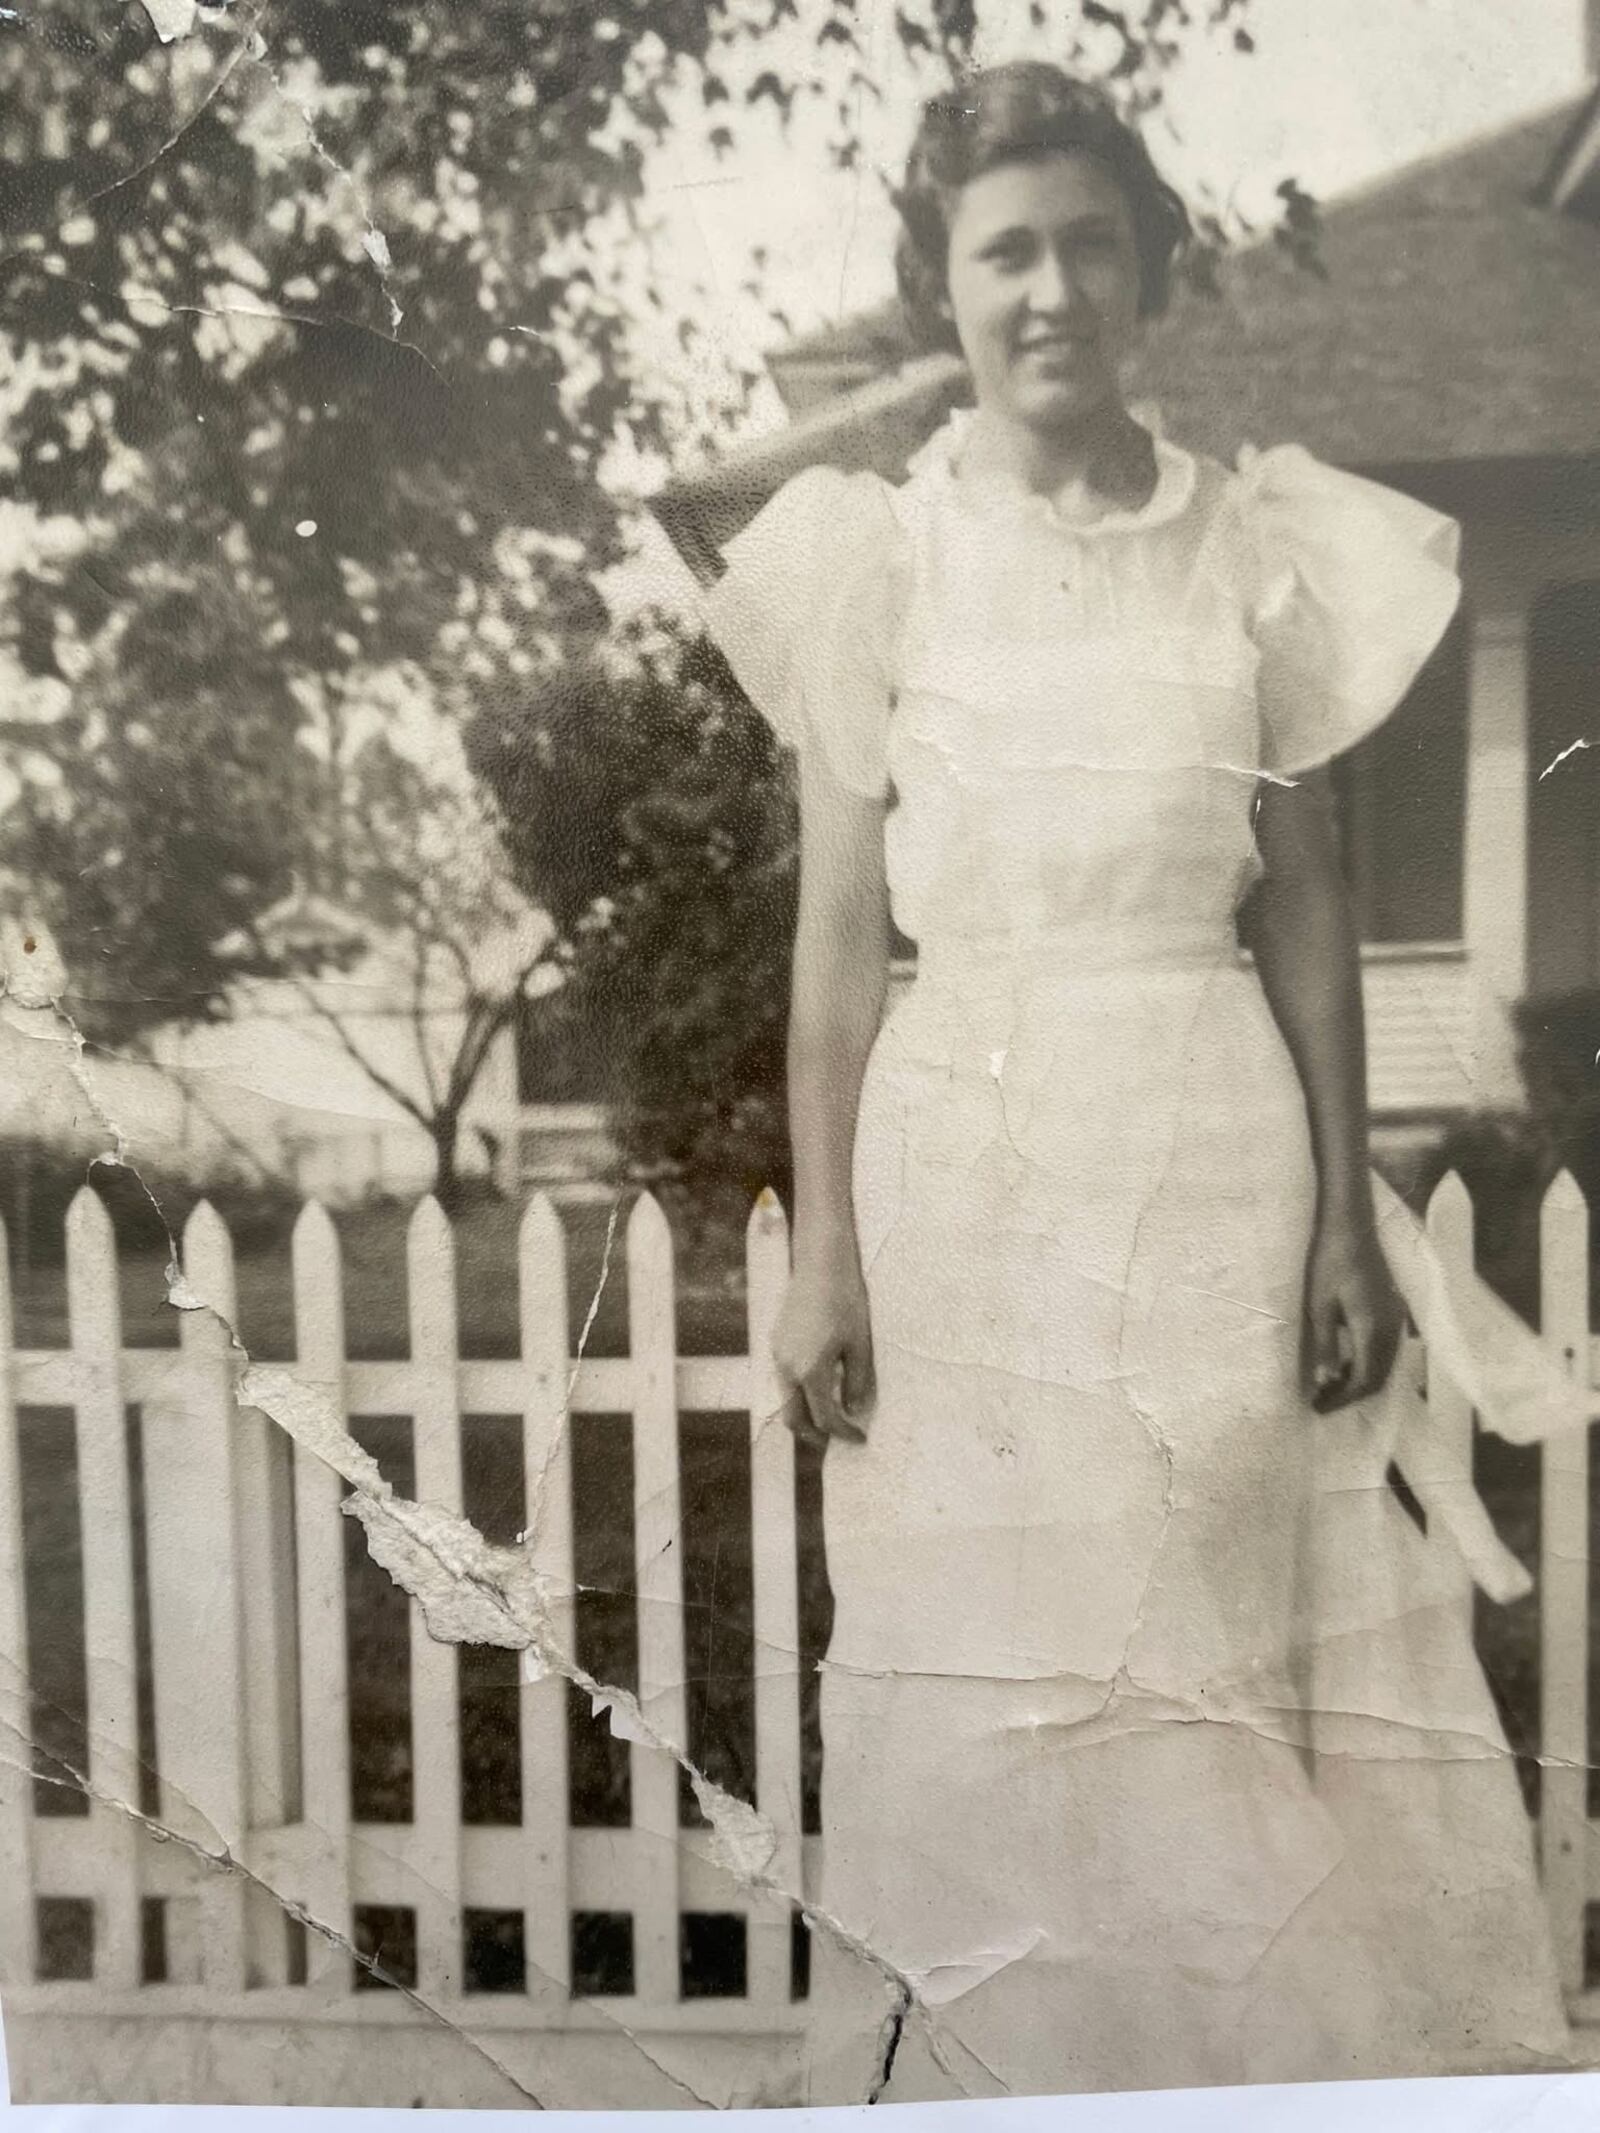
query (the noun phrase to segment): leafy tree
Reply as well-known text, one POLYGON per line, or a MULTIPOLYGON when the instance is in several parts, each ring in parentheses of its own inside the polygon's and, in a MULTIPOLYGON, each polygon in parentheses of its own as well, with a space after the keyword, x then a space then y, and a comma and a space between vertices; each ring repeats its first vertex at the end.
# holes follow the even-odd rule
POLYGON ((39 879, 89 878, 72 896, 68 966, 105 964, 116 980, 72 1002, 93 1033, 117 1039, 170 1012, 204 1012, 256 954, 220 946, 281 899, 303 810, 293 738, 302 723, 338 725, 373 663, 411 659, 429 667, 457 706, 490 686, 514 686, 605 619, 589 574, 618 555, 618 509, 597 476, 622 420, 648 444, 672 410, 629 352, 631 310, 657 301, 636 222, 644 149, 694 84, 713 118, 731 98, 721 65, 785 6, 725 10, 707 0, 624 0, 609 16, 554 0, 442 14, 413 0, 294 1, 278 10, 201 10, 194 33, 164 46, 143 10, 72 7, 0 17, 0 275, 7 357, 5 471, 18 498, 81 524, 82 541, 18 576, 7 622, 23 666, 91 691, 34 746, 58 771, 58 798, 9 855, 39 879), (144 663, 117 677, 114 644, 124 624, 144 663), (165 631, 204 650, 164 664, 165 631))
MULTIPOLYGON (((622 424, 645 446, 669 441, 673 396, 638 360, 631 332, 639 308, 659 307, 641 195, 648 147, 700 103, 711 143, 734 145, 733 106, 837 94, 841 127, 863 85, 853 0, 810 0, 814 61, 792 80, 752 61, 765 34, 800 15, 797 0, 622 0, 611 9, 544 0, 442 13, 415 0, 287 0, 275 9, 201 8, 192 34, 163 45, 146 13, 65 0, 46 16, 13 12, 0 19, 0 282, 11 368, 7 457, 18 495, 93 529, 76 561, 24 582, 20 634, 32 662, 49 667, 64 615, 85 637, 138 591, 137 565, 159 552, 178 570, 223 548, 246 596, 277 631, 282 666, 324 680, 366 660, 434 656, 445 626, 476 615, 525 632, 528 606, 506 596, 501 541, 508 527, 538 534, 538 621, 554 635, 601 619, 588 576, 617 555, 618 511, 598 475, 622 424)), ((901 14, 901 37, 959 49, 968 10, 934 0, 901 14)), ((684 320, 681 334, 716 371, 705 335, 684 320)))
POLYGON ((132 566, 133 596, 87 648, 62 658, 72 682, 56 717, 11 733, 9 755, 17 790, 0 821, 0 841, 9 871, 24 883, 28 908, 67 948, 72 1008, 92 1034, 108 1041, 126 1041, 165 1021, 203 1019, 221 1011, 229 989, 243 979, 271 975, 279 962, 244 931, 260 910, 288 895, 295 884, 294 841, 283 830, 312 816, 314 763, 295 743, 303 718, 273 644, 254 635, 252 604, 223 567, 199 562, 186 574, 161 564, 132 566))
MULTIPOLYGON (((568 656, 583 665, 606 620, 593 575, 621 554, 625 509, 601 477, 619 437, 658 454, 705 430, 748 384, 693 319, 678 323, 695 378, 720 378, 710 406, 692 406, 641 353, 638 319, 664 310, 649 243, 648 149, 671 128, 700 127, 713 148, 731 148, 747 114, 821 112, 842 164, 856 158, 858 107, 874 87, 854 0, 525 0, 462 11, 392 0, 198 8, 191 32, 164 42, 146 10, 59 0, 46 11, 0 11, 0 301, 6 359, 0 468, 17 500, 81 528, 73 548, 38 557, 15 580, 5 624, 24 669, 69 683, 68 713, 29 735, 29 804, 0 825, 6 860, 57 907, 77 1013, 91 1035, 122 1042, 163 1019, 216 1013, 237 978, 308 965, 311 943, 271 943, 257 922, 293 891, 345 893, 317 763, 337 756, 374 667, 414 661, 452 715, 503 718, 568 656)), ((1061 55, 1108 73, 1134 108, 1150 102, 1185 36, 1241 16, 1246 0, 1141 0, 1129 7, 1083 6, 1061 55)), ((933 86, 972 50, 983 12, 972 0, 909 0, 893 14, 896 41, 933 86)))

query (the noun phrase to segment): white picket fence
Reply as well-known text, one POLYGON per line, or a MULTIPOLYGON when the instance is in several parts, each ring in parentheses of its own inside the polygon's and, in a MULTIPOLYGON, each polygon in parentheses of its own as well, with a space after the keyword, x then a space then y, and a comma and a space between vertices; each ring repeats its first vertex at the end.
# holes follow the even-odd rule
MULTIPOLYGON (((342 1482, 259 1414, 237 1412, 233 1247, 214 1210, 197 1208, 182 1240, 187 1283, 220 1313, 185 1311, 176 1350, 124 1347, 112 1226, 99 1199, 83 1191, 67 1217, 68 1347, 19 1351, 0 1267, 0 1977, 16 2100, 668 2103, 776 2098, 802 2019, 791 1905, 740 1887, 715 1862, 707 1832, 679 1829, 679 1768, 656 1747, 630 1743, 631 1827, 569 1827, 566 1682, 526 1680, 519 1689, 520 1826, 463 1825, 457 1656, 410 1610, 412 1820, 352 1823, 342 1482), (19 1411, 55 1410, 75 1437, 82 1552, 89 1812, 40 1814, 27 1746, 31 1727, 19 1411), (128 1411, 139 1410, 159 1813, 142 1816, 128 1411), (610 1997, 573 1994, 573 1917, 579 1912, 631 1919, 633 1992, 610 1997), (683 1920, 741 1918, 746 1952, 743 1996, 685 1996, 683 1920), (414 1988, 368 1992, 349 1948, 355 1919, 373 1906, 409 1914, 415 1928, 414 1988), (473 1911, 520 1915, 525 1989, 471 1992, 463 1972, 464 1934, 473 1911), (71 1975, 41 1976, 42 1924, 75 1904, 82 1948, 71 1975)), ((409 1360, 348 1361, 336 1231, 320 1206, 305 1207, 292 1237, 297 1370, 350 1417, 409 1416, 419 1499, 460 1511, 464 1418, 519 1416, 538 1562, 572 1592, 571 1414, 631 1415, 640 1704, 659 1736, 687 1742, 679 1412, 744 1412, 750 1426, 756 1803, 777 1832, 776 1885, 800 1891, 815 1863, 802 1832, 795 1465, 766 1346, 788 1259, 783 1214, 767 1197, 748 1226, 748 1353, 733 1358, 676 1355, 673 1244, 659 1205, 643 1197, 626 1226, 630 1353, 619 1360, 571 1355, 563 1228, 545 1198, 529 1203, 519 1232, 520 1358, 476 1361, 458 1356, 454 1240, 437 1203, 421 1202, 408 1229, 409 1360)), ((1600 1891, 1600 1824, 1589 1819, 1590 1446, 1576 1437, 1545 1451, 1541 1508, 1542 1860, 1563 1970, 1577 2007, 1589 2011, 1584 1942, 1600 1891)), ((1588 1213, 1570 1178, 1548 1192, 1541 1229, 1542 1329, 1570 1370, 1600 1382, 1588 1317, 1588 1213)), ((1472 1205, 1453 1177, 1433 1195, 1428 1226, 1448 1260, 1471 1264, 1472 1205)), ((1472 1416, 1451 1388, 1430 1394, 1460 1471, 1472 1458, 1472 1416)), ((570 1647, 571 1605, 554 1626, 570 1647)))

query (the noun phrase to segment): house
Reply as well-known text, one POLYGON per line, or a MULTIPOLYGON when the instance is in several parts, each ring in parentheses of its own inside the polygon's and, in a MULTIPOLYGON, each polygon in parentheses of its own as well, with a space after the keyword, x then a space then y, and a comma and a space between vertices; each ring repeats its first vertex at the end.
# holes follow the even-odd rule
MULTIPOLYGON (((1372 1104, 1381 1134, 1403 1141, 1462 1108, 1515 1103, 1519 1087, 1507 1008, 1522 996, 1600 984, 1600 91, 1394 173, 1324 210, 1319 276, 1267 241, 1223 262, 1220 299, 1186 289, 1141 356, 1133 397, 1155 401, 1169 435, 1230 460, 1242 445, 1298 441, 1326 460, 1388 481, 1460 519, 1465 598, 1454 626, 1395 719, 1338 765, 1349 864, 1363 936, 1372 1104)), ((817 457, 898 476, 906 456, 964 390, 963 366, 949 357, 914 358, 893 307, 790 343, 770 363, 790 428, 671 484, 656 512, 682 554, 704 572, 708 553, 791 471, 817 457)))
MULTIPOLYGON (((437 1153, 427 1133, 390 1092, 426 1097, 415 1015, 405 987, 379 955, 352 972, 297 984, 256 979, 234 987, 226 1017, 206 1024, 166 1024, 152 1032, 138 1055, 88 1050, 81 1063, 64 1043, 54 1009, 0 1001, 0 1135, 23 1136, 87 1158, 123 1137, 134 1158, 209 1183, 229 1175, 272 1179, 338 1207, 375 1194, 415 1195, 431 1188, 437 1153)), ((483 1175, 500 1160, 517 1112, 510 1040, 494 1049, 463 1116, 458 1168, 463 1175, 483 1175)), ((429 1041, 448 1051, 457 1043, 460 1017, 446 1000, 430 1016, 429 1041)))
MULTIPOLYGON (((469 1032, 468 1004, 456 965, 437 954, 421 959, 414 935, 364 926, 336 904, 297 893, 262 916, 258 929, 280 949, 326 949, 323 961, 293 975, 238 978, 214 1018, 160 1023, 125 1050, 65 1044, 58 999, 71 996, 71 976, 46 925, 0 916, 0 1132, 88 1158, 118 1143, 155 1168, 209 1184, 230 1176, 272 1180, 337 1208, 370 1196, 422 1194, 436 1182, 440 1153, 427 1125, 469 1032)), ((508 1024, 491 1043, 459 1114, 455 1174, 515 1184, 519 1112, 515 1028, 508 1024)), ((482 911, 471 944, 473 979, 482 990, 508 987, 523 962, 537 955, 546 920, 512 903, 499 940, 482 911)), ((571 1170, 587 1181, 600 1155, 568 1116, 557 1154, 576 1148, 564 1171, 531 1181, 562 1185, 571 1170)), ((534 982, 532 1007, 551 988, 534 982)))

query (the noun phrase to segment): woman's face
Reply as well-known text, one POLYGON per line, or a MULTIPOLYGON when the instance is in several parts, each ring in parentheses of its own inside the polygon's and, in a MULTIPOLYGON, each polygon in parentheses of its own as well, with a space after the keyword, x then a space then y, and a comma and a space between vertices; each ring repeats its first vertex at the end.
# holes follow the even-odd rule
POLYGON ((982 405, 1033 430, 1060 430, 1120 398, 1120 365, 1138 330, 1140 271, 1131 210, 1122 188, 1103 162, 1085 153, 1051 153, 1036 159, 1000 165, 969 182, 959 194, 950 223, 947 280, 950 311, 982 405))

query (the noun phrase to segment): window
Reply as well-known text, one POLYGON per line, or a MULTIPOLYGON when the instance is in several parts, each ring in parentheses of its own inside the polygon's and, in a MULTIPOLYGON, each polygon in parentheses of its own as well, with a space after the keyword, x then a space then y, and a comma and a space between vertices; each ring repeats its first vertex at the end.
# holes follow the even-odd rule
POLYGON ((167 1928, 167 1899, 147 1896, 141 1899, 140 1912, 141 1944, 141 1982, 146 1984, 163 1983, 169 1981, 170 1973, 167 1928))
POLYGON ((40 1982, 87 1981, 94 1976, 95 1922, 93 1901, 85 1898, 41 1896, 35 1900, 35 1979, 40 1982))
POLYGON ((464 1956, 464 1989, 470 1993, 523 1993, 526 1989, 526 1966, 523 1913, 519 1910, 467 1909, 463 1918, 464 1956))
POLYGON ((354 1985, 355 1990, 416 1989, 418 1979, 417 1918, 411 1906, 360 1904, 353 1907, 354 1985))
POLYGON ((1369 945, 1460 941, 1463 927, 1463 848, 1468 732, 1468 653, 1466 620, 1459 611, 1442 642, 1393 716, 1334 765, 1334 781, 1340 804, 1341 836, 1361 940, 1369 945))
POLYGON ((744 1915, 735 1913, 684 1912, 680 1917, 679 1944, 680 1991, 682 1999, 744 1997, 747 1992, 747 1927, 744 1915))
POLYGON ((631 1912, 577 1911, 571 1913, 571 1939, 572 1997, 632 1995, 635 1989, 633 1920, 631 1912))

